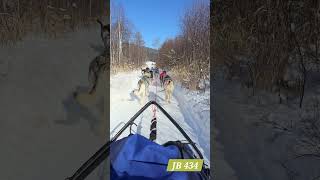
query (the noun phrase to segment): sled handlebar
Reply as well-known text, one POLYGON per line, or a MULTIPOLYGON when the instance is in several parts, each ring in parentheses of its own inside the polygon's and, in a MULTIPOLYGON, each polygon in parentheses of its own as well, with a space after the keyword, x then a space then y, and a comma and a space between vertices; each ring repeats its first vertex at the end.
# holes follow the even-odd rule
POLYGON ((88 175, 108 157, 110 152, 110 146, 113 142, 117 140, 117 139, 128 127, 132 125, 137 117, 151 105, 153 104, 157 106, 161 111, 167 117, 189 142, 193 148, 197 153, 198 154, 200 159, 204 159, 202 154, 195 144, 187 134, 171 116, 156 102, 154 101, 150 101, 145 105, 127 122, 112 139, 105 144, 88 160, 75 172, 73 176, 65 179, 68 180, 81 180, 85 179, 88 175))

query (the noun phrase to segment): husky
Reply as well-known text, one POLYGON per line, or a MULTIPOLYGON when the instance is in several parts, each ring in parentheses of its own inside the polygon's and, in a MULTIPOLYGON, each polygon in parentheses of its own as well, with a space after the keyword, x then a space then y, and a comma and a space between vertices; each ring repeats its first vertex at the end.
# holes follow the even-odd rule
POLYGON ((97 82, 99 77, 104 70, 105 72, 107 68, 107 64, 106 57, 105 55, 101 55, 99 56, 98 56, 90 62, 89 66, 88 79, 91 84, 91 89, 90 87, 89 94, 95 93, 93 92, 96 91, 97 82))
POLYGON ((97 18, 97 23, 101 24, 100 25, 100 35, 106 49, 109 49, 110 45, 109 46, 110 36, 110 24, 105 25, 98 19, 97 18))
POLYGON ((158 68, 154 68, 153 71, 155 76, 158 76, 159 74, 159 69, 158 68))
POLYGON ((149 94, 149 82, 146 76, 143 76, 138 82, 138 84, 137 89, 135 89, 132 91, 134 95, 135 95, 140 98, 140 104, 143 105, 144 105, 149 94))
MULTIPOLYGON (((99 55, 92 60, 89 65, 88 78, 90 85, 89 91, 87 92, 85 96, 95 96, 97 89, 99 85, 102 81, 102 79, 106 79, 103 77, 108 75, 105 73, 108 73, 110 68, 107 62, 108 61, 110 52, 108 51, 103 51, 105 52, 100 55, 99 55)), ((75 93, 73 94, 76 100, 79 100, 80 104, 81 102, 81 98, 83 95, 77 93, 77 92, 73 92, 75 93)))
POLYGON ((165 100, 167 103, 171 103, 172 96, 174 88, 174 84, 170 76, 166 75, 163 79, 163 83, 165 94, 165 100))
POLYGON ((100 55, 93 59, 89 65, 88 79, 89 79, 90 86, 88 92, 78 92, 78 90, 74 92, 73 93, 73 97, 77 103, 78 103, 83 106, 88 107, 96 104, 102 99, 103 99, 104 105, 101 124, 99 126, 99 135, 101 135, 101 137, 105 137, 107 135, 106 133, 109 128, 108 117, 109 119, 109 96, 110 88, 108 84, 109 78, 109 67, 107 61, 109 57, 110 56, 106 56, 100 55))
MULTIPOLYGON (((88 92, 78 92, 78 90, 73 93, 73 96, 77 103, 81 104, 83 106, 90 106, 94 104, 97 104, 101 97, 103 98, 104 104, 102 119, 99 131, 99 134, 104 137, 107 135, 106 133, 109 128, 108 118, 109 116, 109 94, 110 88, 108 83, 109 81, 109 75, 110 69, 108 61, 110 61, 110 49, 106 47, 103 52, 92 60, 89 65, 88 78, 90 85, 88 92)), ((109 42, 109 38, 104 41, 109 42)), ((104 44, 108 45, 109 43, 104 44)))
POLYGON ((143 75, 150 69, 148 68, 142 69, 141 67, 141 74, 143 75))
POLYGON ((154 79, 159 79, 159 73, 155 70, 154 69, 153 74, 154 79))
POLYGON ((141 69, 142 76, 144 76, 148 78, 153 78, 153 74, 151 70, 147 67, 146 69, 141 69))
POLYGON ((104 105, 102 119, 99 131, 99 134, 104 137, 107 135, 106 133, 109 128, 108 118, 109 118, 109 101, 110 95, 109 97, 110 88, 108 82, 109 82, 109 78, 110 66, 109 68, 110 56, 109 42, 110 40, 110 25, 103 25, 101 21, 98 18, 97 21, 100 25, 101 31, 100 35, 103 41, 105 46, 104 51, 92 60, 89 65, 88 78, 90 85, 88 92, 78 92, 78 90, 73 92, 73 96, 76 102, 84 106, 90 106, 98 103, 101 98, 103 99, 104 105))

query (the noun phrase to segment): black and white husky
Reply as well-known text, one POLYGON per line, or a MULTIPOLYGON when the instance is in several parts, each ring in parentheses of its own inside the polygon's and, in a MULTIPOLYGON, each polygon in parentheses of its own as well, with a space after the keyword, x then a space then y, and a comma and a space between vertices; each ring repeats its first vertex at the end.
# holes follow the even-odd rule
POLYGON ((101 26, 101 37, 104 43, 105 48, 103 52, 97 56, 90 62, 89 67, 88 77, 90 85, 89 92, 78 92, 78 90, 73 93, 75 100, 80 104, 85 106, 89 106, 97 103, 101 97, 104 99, 104 109, 101 124, 101 128, 100 132, 104 137, 106 131, 109 127, 109 123, 105 121, 109 115, 107 111, 109 104, 109 92, 110 88, 108 83, 109 81, 109 75, 110 69, 109 65, 110 59, 110 51, 109 47, 110 35, 110 25, 103 25, 101 21, 97 19, 97 21, 101 26))
POLYGON ((141 69, 141 73, 143 77, 144 76, 148 78, 153 78, 153 72, 148 68, 144 69, 141 69))

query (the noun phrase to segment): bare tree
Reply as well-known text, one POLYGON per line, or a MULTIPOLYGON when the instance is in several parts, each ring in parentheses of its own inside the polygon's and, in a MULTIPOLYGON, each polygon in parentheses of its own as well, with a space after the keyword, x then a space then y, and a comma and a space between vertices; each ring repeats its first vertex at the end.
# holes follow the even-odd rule
POLYGON ((112 4, 111 21, 111 58, 112 72, 116 72, 120 70, 131 70, 132 66, 137 68, 141 66, 147 58, 148 54, 146 52, 145 42, 144 41, 141 33, 137 31, 134 31, 134 26, 128 19, 125 14, 125 10, 121 4, 112 4))

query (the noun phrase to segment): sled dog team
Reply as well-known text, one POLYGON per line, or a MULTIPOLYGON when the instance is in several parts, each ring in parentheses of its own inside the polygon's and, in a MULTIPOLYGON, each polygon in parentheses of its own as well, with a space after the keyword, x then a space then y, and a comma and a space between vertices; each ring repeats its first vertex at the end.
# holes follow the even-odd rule
MULTIPOLYGON (((157 77, 158 71, 158 69, 153 69, 152 71, 148 68, 146 68, 141 70, 142 76, 138 83, 137 89, 133 90, 134 95, 138 96, 140 99, 140 104, 143 105, 144 105, 149 94, 149 87, 150 81, 154 78, 152 77, 157 77)), ((167 103, 171 103, 172 96, 174 88, 174 84, 170 76, 166 74, 166 71, 162 71, 160 75, 160 81, 161 87, 165 88, 164 89, 165 95, 165 100, 167 103)))
MULTIPOLYGON (((91 105, 97 103, 99 97, 104 97, 104 109, 100 128, 99 133, 103 136, 105 135, 106 129, 110 129, 109 128, 107 120, 109 114, 107 110, 109 106, 109 91, 105 89, 109 87, 107 78, 110 70, 107 62, 110 61, 110 25, 105 25, 97 18, 97 22, 100 26, 100 34, 104 47, 104 51, 96 57, 90 62, 88 75, 90 86, 88 92, 80 92, 77 90, 72 93, 75 100, 80 104, 86 106, 91 105)), ((140 98, 140 104, 144 105, 147 98, 149 94, 149 86, 151 79, 159 77, 159 73, 157 69, 153 69, 153 71, 151 71, 147 68, 142 71, 142 76, 138 83, 138 89, 134 90, 133 93, 140 98)), ((165 95, 165 102, 170 103, 172 96, 174 85, 172 79, 163 71, 160 78, 161 86, 164 87, 165 95)))
MULTIPOLYGON (((89 80, 91 84, 91 87, 88 93, 80 94, 77 92, 73 92, 74 98, 80 102, 85 101, 89 101, 95 99, 96 95, 96 90, 103 75, 108 69, 107 66, 107 62, 109 59, 110 51, 109 53, 110 29, 110 25, 104 25, 98 18, 97 21, 100 26, 100 31, 101 31, 100 35, 103 43, 105 47, 105 51, 94 59, 92 61, 89 66, 89 80)), ((138 81, 138 85, 137 89, 133 90, 133 94, 139 97, 141 105, 144 105, 149 94, 149 85, 151 81, 154 77, 157 78, 159 77, 159 72, 158 68, 152 68, 151 71, 148 67, 141 70, 142 76, 140 80, 138 81)), ((171 103, 172 96, 174 88, 174 84, 170 76, 165 72, 167 71, 162 71, 160 75, 160 79, 161 87, 163 87, 165 92, 165 100, 167 103, 171 103)))

